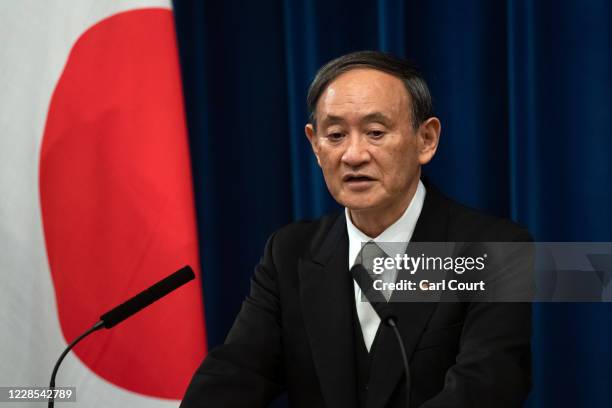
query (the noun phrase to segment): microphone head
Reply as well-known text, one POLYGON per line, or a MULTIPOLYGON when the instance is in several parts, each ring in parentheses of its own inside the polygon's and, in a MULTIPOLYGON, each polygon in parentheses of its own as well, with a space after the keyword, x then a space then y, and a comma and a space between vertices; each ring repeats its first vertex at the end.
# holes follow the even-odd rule
POLYGON ((105 328, 109 329, 161 298, 168 294, 174 290, 195 278, 195 274, 191 267, 187 265, 174 273, 141 292, 135 296, 104 314, 100 318, 105 328))
POLYGON ((391 326, 397 322, 397 315, 392 305, 386 299, 381 291, 374 288, 374 281, 364 266, 360 264, 355 264, 351 269, 351 274, 361 289, 362 293, 377 313, 384 324, 391 326))

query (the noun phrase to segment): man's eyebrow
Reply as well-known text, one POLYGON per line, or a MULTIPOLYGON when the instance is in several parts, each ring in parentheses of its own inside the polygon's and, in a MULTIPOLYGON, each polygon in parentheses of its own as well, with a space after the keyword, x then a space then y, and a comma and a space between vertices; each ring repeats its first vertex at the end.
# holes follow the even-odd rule
POLYGON ((326 115, 321 121, 322 126, 326 126, 334 124, 341 123, 345 122, 345 119, 343 117, 334 115, 326 115))
MULTIPOLYGON (((387 116, 381 112, 373 112, 364 116, 360 121, 363 123, 379 122, 386 126, 390 126, 393 122, 392 119, 387 116)), ((341 116, 331 115, 326 115, 321 121, 322 126, 327 126, 339 123, 344 123, 345 119, 341 116)))

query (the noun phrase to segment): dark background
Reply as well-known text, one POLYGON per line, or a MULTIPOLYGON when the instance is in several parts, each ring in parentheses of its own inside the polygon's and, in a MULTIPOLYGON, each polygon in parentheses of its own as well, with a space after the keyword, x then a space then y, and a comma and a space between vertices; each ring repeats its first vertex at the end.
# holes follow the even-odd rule
MULTIPOLYGON (((271 231, 296 219, 315 217, 338 208, 329 195, 302 131, 306 120, 305 98, 307 87, 318 67, 332 58, 354 50, 379 49, 410 58, 421 67, 433 93, 435 110, 443 125, 440 149, 425 172, 442 191, 465 204, 514 220, 528 227, 538 241, 612 241, 612 166, 609 161, 612 151, 612 7, 609 1, 452 1, 346 1, 178 1, 174 2, 189 126, 199 226, 208 340, 210 349, 222 343, 248 289, 249 278, 271 231)), ((534 389, 527 407, 610 407, 612 379, 612 309, 610 304, 537 304, 534 313, 534 389)))

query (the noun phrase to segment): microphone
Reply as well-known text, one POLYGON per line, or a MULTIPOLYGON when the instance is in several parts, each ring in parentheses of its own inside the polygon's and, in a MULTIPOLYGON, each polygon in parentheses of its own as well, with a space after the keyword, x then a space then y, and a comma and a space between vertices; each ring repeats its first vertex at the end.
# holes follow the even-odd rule
POLYGON ((374 288, 374 282, 368 272, 362 264, 355 264, 351 270, 352 277, 358 284, 369 303, 371 304, 383 323, 388 326, 391 326, 390 322, 392 321, 397 322, 397 317, 395 312, 391 305, 387 301, 382 292, 374 288))
POLYGON ((394 309, 384 296, 382 291, 374 289, 374 282, 365 267, 361 264, 355 264, 351 269, 351 274, 363 293, 378 315, 382 322, 393 330, 399 346, 405 371, 406 397, 406 407, 409 408, 410 404, 410 373, 407 355, 402 337, 398 327, 398 320, 397 315, 394 309))
MULTIPOLYGON (((71 349, 84 338, 94 332, 103 328, 109 329, 133 315, 188 282, 194 279, 195 275, 191 267, 187 265, 169 276, 165 278, 114 308, 101 316, 99 321, 69 344, 60 356, 55 365, 52 373, 49 388, 53 391, 55 384, 55 380, 60 364, 71 349)), ((54 403, 53 392, 51 392, 51 396, 48 403, 48 408, 54 408, 54 403)))
POLYGON ((140 311, 144 308, 168 294, 184 284, 195 278, 195 274, 190 266, 185 266, 176 272, 160 281, 123 303, 104 314, 100 318, 105 328, 109 329, 140 311))

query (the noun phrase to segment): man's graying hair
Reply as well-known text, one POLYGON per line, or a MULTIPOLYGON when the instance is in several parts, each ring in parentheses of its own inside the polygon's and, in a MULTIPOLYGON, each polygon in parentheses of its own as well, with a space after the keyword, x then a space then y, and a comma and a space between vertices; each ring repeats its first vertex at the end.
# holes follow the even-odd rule
POLYGON ((414 65, 407 61, 382 52, 374 51, 359 51, 341 56, 329 62, 318 71, 309 88, 307 98, 307 105, 310 123, 316 128, 316 105, 321 95, 329 84, 340 75, 350 70, 362 68, 369 68, 384 72, 401 79, 410 96, 411 108, 411 119, 414 130, 418 128, 422 122, 433 116, 432 98, 426 83, 420 72, 414 65))

